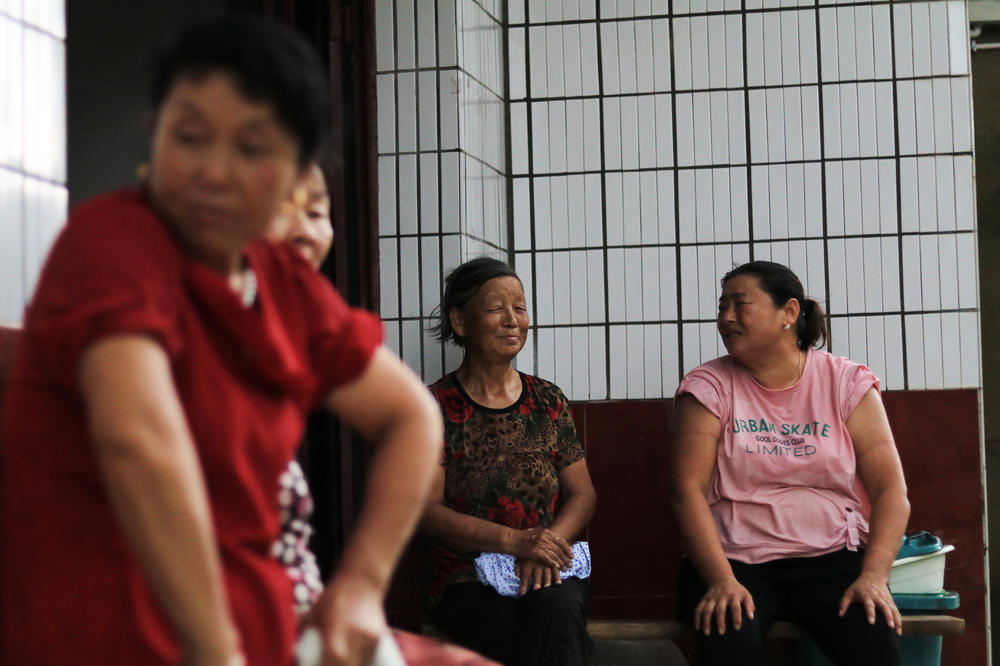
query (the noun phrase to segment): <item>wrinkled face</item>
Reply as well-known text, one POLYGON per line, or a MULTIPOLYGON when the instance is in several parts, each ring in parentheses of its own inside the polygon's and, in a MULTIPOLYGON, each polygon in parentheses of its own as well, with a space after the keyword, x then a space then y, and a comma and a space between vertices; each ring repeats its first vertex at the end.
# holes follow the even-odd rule
POLYGON ((330 199, 322 172, 318 166, 313 165, 295 189, 290 200, 285 202, 281 212, 268 229, 267 236, 273 240, 293 243, 312 266, 318 269, 327 255, 332 244, 334 235, 330 214, 330 199))
POLYGON ((462 310, 456 308, 451 311, 451 323, 455 331, 465 339, 465 353, 485 355, 488 359, 511 361, 524 346, 529 325, 529 318, 522 284, 516 277, 505 276, 492 279, 483 284, 462 310))
POLYGON ((717 324, 720 335, 729 354, 739 360, 757 352, 766 351, 779 342, 783 336, 794 335, 794 329, 784 330, 785 322, 794 325, 798 312, 797 302, 793 299, 783 308, 776 307, 770 295, 760 288, 758 277, 750 275, 739 275, 728 280, 723 286, 720 298, 717 324))
POLYGON ((198 77, 181 77, 176 80, 158 111, 153 132, 150 187, 154 203, 191 252, 214 267, 230 271, 248 241, 262 234, 288 197, 299 174, 296 139, 278 121, 270 104, 249 100, 240 93, 227 74, 217 72, 198 77))

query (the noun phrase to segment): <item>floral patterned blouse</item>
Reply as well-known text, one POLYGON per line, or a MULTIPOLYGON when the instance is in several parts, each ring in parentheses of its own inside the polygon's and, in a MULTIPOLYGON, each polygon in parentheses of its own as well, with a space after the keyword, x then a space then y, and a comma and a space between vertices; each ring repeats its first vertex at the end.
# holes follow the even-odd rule
MULTIPOLYGON (((473 402, 452 372, 429 387, 441 407, 444 421, 444 446, 441 463, 445 470, 444 505, 456 511, 518 529, 549 526, 552 522, 559 500, 559 474, 565 467, 584 458, 566 398, 559 388, 550 382, 520 372, 523 393, 513 405, 502 409, 488 408, 473 402)), ((457 551, 432 538, 430 563, 430 594, 436 602, 447 585, 477 580, 473 562, 480 553, 457 551)))

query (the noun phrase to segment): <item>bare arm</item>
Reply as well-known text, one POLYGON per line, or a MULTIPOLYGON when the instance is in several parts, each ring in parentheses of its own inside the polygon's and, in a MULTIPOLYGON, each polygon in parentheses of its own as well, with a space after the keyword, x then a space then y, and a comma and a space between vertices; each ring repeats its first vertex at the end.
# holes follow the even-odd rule
POLYGON ((543 528, 520 530, 455 511, 444 505, 445 471, 440 466, 435 476, 431 495, 420 522, 420 531, 456 549, 471 552, 496 552, 535 559, 555 568, 565 568, 572 559, 572 551, 565 539, 550 530, 543 528))
POLYGON ((889 625, 901 631, 899 614, 891 600, 887 586, 889 574, 907 524, 910 511, 903 472, 886 414, 878 392, 874 388, 869 390, 847 420, 847 426, 855 450, 858 473, 871 503, 870 535, 864 558, 861 577, 845 593, 840 610, 842 615, 853 600, 865 606, 870 622, 874 622, 876 609, 881 609, 889 625))
POLYGON ((80 381, 92 443, 108 496, 122 531, 144 571, 155 596, 176 631, 188 664, 239 664, 238 636, 228 612, 207 496, 199 462, 173 382, 167 356, 155 340, 139 335, 122 335, 97 342, 84 353, 80 367, 80 381))
POLYGON ((689 394, 683 394, 676 399, 673 423, 671 504, 681 533, 682 542, 689 556, 708 586, 706 595, 695 611, 695 627, 709 634, 712 617, 716 619, 719 633, 724 633, 727 608, 732 613, 734 627, 738 629, 742 621, 742 609, 752 620, 754 607, 750 594, 736 579, 722 548, 715 523, 706 500, 706 494, 716 462, 718 443, 721 433, 721 425, 719 419, 689 394))
POLYGON ((362 376, 356 381, 331 393, 325 402, 330 409, 361 432, 376 448, 376 454, 367 480, 364 505, 333 579, 305 622, 319 625, 324 641, 324 664, 367 664, 378 638, 386 629, 381 605, 400 554, 410 537, 427 499, 439 454, 442 432, 441 418, 436 404, 420 381, 397 357, 383 347, 377 351, 362 376))

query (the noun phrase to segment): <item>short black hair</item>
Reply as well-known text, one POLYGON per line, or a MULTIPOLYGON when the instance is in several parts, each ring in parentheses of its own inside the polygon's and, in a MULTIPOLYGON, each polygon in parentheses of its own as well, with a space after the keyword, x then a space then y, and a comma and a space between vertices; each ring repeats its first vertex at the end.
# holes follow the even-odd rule
POLYGON ((505 262, 489 257, 484 256, 467 261, 451 271, 446 277, 444 293, 438 309, 438 323, 429 329, 437 339, 443 342, 451 342, 464 348, 464 338, 456 333, 452 327, 450 319, 450 311, 455 308, 462 309, 487 281, 500 277, 513 277, 521 281, 516 272, 505 262))
POLYGON ((824 311, 817 301, 806 297, 800 280, 792 270, 785 266, 775 262, 758 260, 743 264, 727 272, 721 280, 722 286, 732 278, 742 275, 748 275, 757 278, 760 288, 770 296, 776 308, 782 308, 792 297, 799 302, 800 312, 796 325, 797 340, 798 348, 804 351, 814 346, 821 346, 830 342, 831 338, 824 311))
POLYGON ((271 104, 279 121, 294 137, 298 144, 298 161, 301 167, 318 157, 326 146, 332 107, 326 73, 315 50, 302 36, 290 29, 267 20, 247 14, 227 12, 210 19, 195 23, 182 30, 173 43, 156 53, 151 60, 148 99, 153 109, 158 110, 179 77, 201 77, 214 72, 222 72, 232 77, 239 91, 248 99, 271 104))

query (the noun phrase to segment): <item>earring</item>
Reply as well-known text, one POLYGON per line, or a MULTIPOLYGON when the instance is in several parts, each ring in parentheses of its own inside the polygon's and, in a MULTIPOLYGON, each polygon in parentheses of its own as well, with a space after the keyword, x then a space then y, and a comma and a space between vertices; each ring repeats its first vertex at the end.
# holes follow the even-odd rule
POLYGON ((146 181, 149 175, 150 167, 148 162, 142 162, 137 166, 136 170, 136 174, 137 178, 141 181, 146 181))
POLYGON ((783 328, 786 330, 790 329, 790 325, 789 323, 785 323, 783 328))

